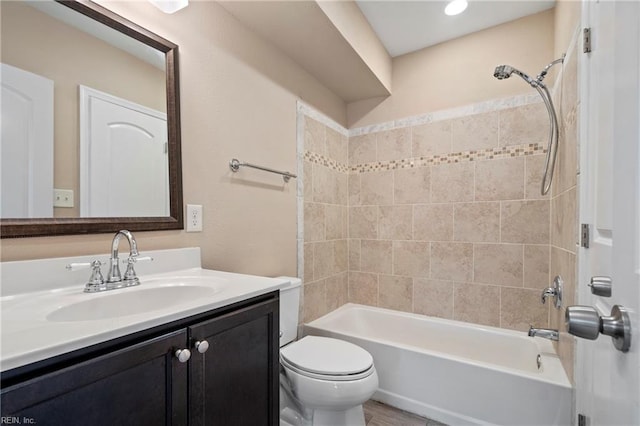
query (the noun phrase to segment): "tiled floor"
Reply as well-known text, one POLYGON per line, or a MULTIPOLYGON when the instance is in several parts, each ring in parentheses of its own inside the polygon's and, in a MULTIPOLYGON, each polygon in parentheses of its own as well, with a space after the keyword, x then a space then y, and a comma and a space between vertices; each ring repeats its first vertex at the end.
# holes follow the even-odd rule
POLYGON ((365 421, 367 426, 446 426, 444 423, 418 416, 414 414, 394 408, 376 401, 370 400, 364 404, 365 421))

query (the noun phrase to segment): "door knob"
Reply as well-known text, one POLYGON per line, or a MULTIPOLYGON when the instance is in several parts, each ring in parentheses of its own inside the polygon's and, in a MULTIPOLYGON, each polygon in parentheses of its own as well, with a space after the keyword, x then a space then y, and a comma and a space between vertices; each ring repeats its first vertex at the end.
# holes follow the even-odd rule
POLYGON ((601 334, 607 335, 612 337, 612 341, 616 349, 626 353, 629 349, 631 341, 631 324, 629 316, 625 308, 619 305, 614 305, 609 316, 600 316, 595 308, 587 306, 571 306, 567 307, 565 314, 566 327, 568 332, 575 336, 587 339, 594 340, 601 334))

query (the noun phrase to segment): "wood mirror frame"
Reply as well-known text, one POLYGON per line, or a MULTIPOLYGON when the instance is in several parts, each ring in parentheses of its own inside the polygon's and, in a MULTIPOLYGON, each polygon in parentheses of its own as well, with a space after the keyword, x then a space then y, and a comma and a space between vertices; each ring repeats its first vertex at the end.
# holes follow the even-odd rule
POLYGON ((8 238, 116 232, 121 229, 136 231, 183 229, 180 125, 178 57, 178 46, 110 11, 93 3, 81 1, 55 0, 57 2, 164 53, 166 60, 166 89, 168 144, 168 153, 170 216, 164 217, 45 218, 21 219, 0 219, 0 237, 8 238))

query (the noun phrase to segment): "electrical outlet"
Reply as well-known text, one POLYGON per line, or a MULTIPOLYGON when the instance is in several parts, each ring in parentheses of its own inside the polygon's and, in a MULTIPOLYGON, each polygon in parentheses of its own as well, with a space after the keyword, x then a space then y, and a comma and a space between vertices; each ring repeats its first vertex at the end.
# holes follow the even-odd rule
POLYGON ((186 207, 186 221, 187 223, 186 228, 186 232, 201 232, 203 228, 203 209, 202 205, 189 205, 189 203, 186 207))
POLYGON ((69 190, 57 189, 54 188, 54 199, 53 206, 56 207, 66 208, 70 208, 74 207, 74 194, 73 190, 69 190))

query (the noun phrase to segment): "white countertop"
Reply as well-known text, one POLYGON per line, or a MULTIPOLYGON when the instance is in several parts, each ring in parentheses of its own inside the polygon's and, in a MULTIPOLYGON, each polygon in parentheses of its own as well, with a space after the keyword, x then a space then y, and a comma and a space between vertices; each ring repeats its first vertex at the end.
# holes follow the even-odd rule
POLYGON ((154 274, 138 275, 141 282, 139 286, 96 293, 84 293, 82 285, 12 294, 1 297, 1 332, 0 369, 5 371, 75 350, 164 324, 183 318, 225 306, 288 286, 288 280, 280 278, 270 278, 208 270, 196 267, 154 274), (216 291, 191 300, 187 299, 156 310, 115 317, 76 321, 53 321, 46 317, 63 307, 87 300, 132 292, 147 291, 155 286, 166 285, 175 286, 189 286, 196 282, 198 287, 212 286, 216 291))

